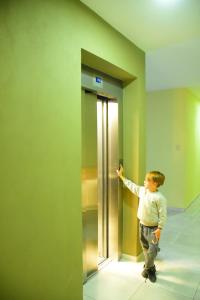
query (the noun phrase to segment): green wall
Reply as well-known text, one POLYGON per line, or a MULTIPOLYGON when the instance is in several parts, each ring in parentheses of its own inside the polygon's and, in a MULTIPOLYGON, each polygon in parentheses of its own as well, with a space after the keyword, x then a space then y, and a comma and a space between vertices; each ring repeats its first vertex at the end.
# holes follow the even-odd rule
POLYGON ((185 191, 184 206, 187 207, 193 199, 194 200, 200 193, 200 186, 199 182, 200 174, 200 98, 194 94, 189 91, 191 90, 186 90, 186 106, 185 125, 186 139, 185 143, 186 151, 186 172, 185 191))
POLYGON ((200 99, 191 93, 189 89, 183 88, 181 89, 176 89, 157 91, 148 93, 147 98, 147 170, 156 169, 162 171, 166 176, 166 180, 165 184, 161 189, 166 196, 170 207, 186 208, 189 204, 200 192, 199 184, 200 170, 200 159, 199 155, 200 151, 200 99))
MULTIPOLYGON (((0 257, 0 295, 2 300, 62 300, 82 300, 82 259, 81 184, 80 176, 81 164, 81 48, 87 50, 134 75, 137 79, 125 88, 124 108, 124 161, 129 175, 138 181, 144 169, 143 163, 144 141, 143 125, 144 103, 144 54, 137 48, 90 11, 78 1, 46 0, 26 0, 0 1, 0 134, 1 138, 0 157, 0 234, 1 238, 0 257), (137 121, 133 116, 136 107, 137 121), (137 150, 132 151, 135 141, 137 150)), ((129 201, 125 201, 124 218, 124 227, 136 214, 129 201)), ((129 251, 134 255, 134 249, 129 251)))
MULTIPOLYGON (((125 176, 132 180, 138 184, 143 185, 146 165, 145 154, 146 149, 145 138, 146 116, 145 101, 138 101, 135 99, 145 99, 144 92, 144 82, 138 80, 130 84, 124 89, 123 116, 123 150, 124 164, 125 176)), ((123 212, 123 253, 133 256, 136 256, 140 254, 141 250, 140 244, 138 240, 138 235, 135 234, 138 230, 137 209, 138 205, 138 201, 137 197, 130 193, 128 189, 124 189, 123 194, 124 201, 123 212)))

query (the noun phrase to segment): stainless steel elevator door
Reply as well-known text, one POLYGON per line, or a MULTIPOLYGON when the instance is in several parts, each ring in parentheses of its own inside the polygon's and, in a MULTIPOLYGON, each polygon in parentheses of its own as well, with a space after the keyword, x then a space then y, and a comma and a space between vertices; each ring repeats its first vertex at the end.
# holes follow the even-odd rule
POLYGON ((98 253, 99 263, 103 262, 106 258, 118 259, 119 255, 119 186, 116 171, 119 165, 118 136, 118 105, 117 101, 111 100, 101 96, 98 96, 97 108, 98 132, 97 136, 98 140, 97 144, 98 146, 98 253))
POLYGON ((97 271, 98 265, 97 266, 98 256, 98 207, 97 184, 97 104, 97 100, 95 95, 91 93, 88 93, 82 90, 82 211, 83 233, 83 281, 85 282, 88 277, 92 274, 97 271))
POLYGON ((119 184, 117 175, 116 171, 119 166, 119 144, 118 121, 118 103, 115 101, 108 101, 107 113, 108 123, 108 144, 107 149, 108 165, 107 170, 108 168, 108 178, 107 182, 108 188, 108 225, 109 247, 109 257, 118 260, 120 255, 120 247, 121 249, 119 233, 121 229, 120 228, 120 217, 119 206, 120 208, 119 201, 120 203, 119 194, 119 184))
POLYGON ((97 104, 97 142, 98 156, 97 154, 98 160, 98 264, 102 263, 106 259, 108 258, 108 188, 107 184, 108 180, 108 158, 107 154, 108 146, 108 110, 107 101, 103 101, 98 99, 97 104))
POLYGON ((116 173, 118 166, 118 103, 110 100, 104 97, 100 97, 82 89, 82 208, 83 230, 83 280, 86 281, 89 276, 98 270, 98 265, 108 258, 117 259, 119 254, 119 237, 118 206, 119 202, 118 191, 118 179, 116 173))

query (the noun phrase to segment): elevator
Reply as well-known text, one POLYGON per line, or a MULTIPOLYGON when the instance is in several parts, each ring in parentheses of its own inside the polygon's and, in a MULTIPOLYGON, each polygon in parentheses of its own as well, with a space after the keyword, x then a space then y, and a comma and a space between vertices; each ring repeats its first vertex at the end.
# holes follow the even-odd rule
POLYGON ((83 282, 86 282, 88 278, 97 272, 102 265, 112 260, 118 260, 121 253, 121 212, 119 184, 116 171, 119 165, 119 129, 118 122, 119 110, 118 99, 103 91, 99 91, 94 89, 89 89, 82 85, 82 177, 82 213, 83 235, 83 282))

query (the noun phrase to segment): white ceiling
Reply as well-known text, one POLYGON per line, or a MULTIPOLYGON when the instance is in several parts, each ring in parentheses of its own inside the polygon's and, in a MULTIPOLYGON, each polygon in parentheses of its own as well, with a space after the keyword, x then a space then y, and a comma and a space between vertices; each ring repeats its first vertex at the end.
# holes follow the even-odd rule
POLYGON ((195 87, 196 91, 200 85, 200 0, 100 0, 80 0, 94 11, 108 23, 144 51, 146 52, 146 86, 147 90, 156 90, 168 88, 187 87, 195 87))

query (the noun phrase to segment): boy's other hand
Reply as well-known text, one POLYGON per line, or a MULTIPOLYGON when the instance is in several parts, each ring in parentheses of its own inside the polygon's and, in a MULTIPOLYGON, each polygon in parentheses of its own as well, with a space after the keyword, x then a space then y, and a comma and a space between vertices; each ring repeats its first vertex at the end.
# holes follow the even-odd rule
POLYGON ((157 240, 159 240, 160 239, 161 231, 158 227, 153 233, 155 234, 157 240))

